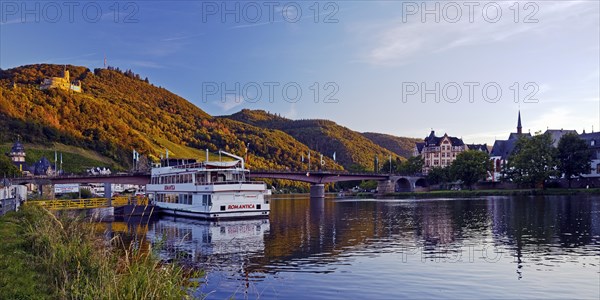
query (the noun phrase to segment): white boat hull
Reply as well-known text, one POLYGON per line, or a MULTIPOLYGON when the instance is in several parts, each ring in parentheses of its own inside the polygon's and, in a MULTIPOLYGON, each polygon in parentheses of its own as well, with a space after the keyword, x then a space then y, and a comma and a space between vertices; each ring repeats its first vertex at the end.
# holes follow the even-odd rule
POLYGON ((216 212, 202 212, 188 211, 169 208, 162 208, 158 207, 160 208, 159 212, 167 215, 185 217, 203 219, 231 219, 254 218, 259 218, 263 217, 266 218, 270 215, 268 210, 244 211, 216 212))

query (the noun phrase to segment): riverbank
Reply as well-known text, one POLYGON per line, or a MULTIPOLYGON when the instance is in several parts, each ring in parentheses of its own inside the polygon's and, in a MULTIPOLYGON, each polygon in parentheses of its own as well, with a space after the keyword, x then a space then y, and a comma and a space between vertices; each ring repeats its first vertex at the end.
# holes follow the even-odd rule
POLYGON ((560 196, 575 195, 600 195, 600 189, 507 189, 497 190, 443 190, 420 192, 400 192, 387 194, 382 197, 407 198, 464 198, 490 196, 528 196, 547 195, 545 196, 554 195, 560 196))
POLYGON ((201 274, 196 271, 187 270, 174 264, 163 264, 153 251, 141 251, 135 247, 133 242, 127 244, 118 235, 108 241, 94 230, 93 224, 78 218, 57 217, 50 212, 36 206, 26 205, 18 212, 8 214, 0 219, 0 299, 183 299, 193 298, 189 290, 198 284, 190 278, 198 278, 201 274))

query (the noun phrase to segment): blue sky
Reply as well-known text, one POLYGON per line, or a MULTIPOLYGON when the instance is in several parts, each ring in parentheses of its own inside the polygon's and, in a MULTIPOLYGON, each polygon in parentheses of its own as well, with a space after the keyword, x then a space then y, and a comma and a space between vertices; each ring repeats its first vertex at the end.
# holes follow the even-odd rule
POLYGON ((466 142, 493 143, 494 139, 505 139, 516 125, 517 110, 521 108, 524 130, 534 132, 547 129, 600 130, 600 40, 600 1, 481 2, 363 1, 280 1, 263 2, 243 1, 99 1, 95 2, 51 1, 3 1, 0 6, 0 67, 4 69, 26 64, 45 63, 83 65, 91 69, 103 66, 105 55, 109 65, 132 70, 194 103, 212 115, 231 114, 243 108, 262 109, 292 118, 327 118, 358 131, 374 131, 402 136, 423 137, 433 128, 437 132, 463 137, 466 142))

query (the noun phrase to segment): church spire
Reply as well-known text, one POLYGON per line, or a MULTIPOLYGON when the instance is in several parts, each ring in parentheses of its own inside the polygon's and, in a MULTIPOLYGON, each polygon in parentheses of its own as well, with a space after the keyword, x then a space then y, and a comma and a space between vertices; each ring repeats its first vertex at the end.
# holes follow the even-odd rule
POLYGON ((518 116, 517 132, 518 134, 522 134, 522 130, 521 119, 520 111, 519 109, 518 116))

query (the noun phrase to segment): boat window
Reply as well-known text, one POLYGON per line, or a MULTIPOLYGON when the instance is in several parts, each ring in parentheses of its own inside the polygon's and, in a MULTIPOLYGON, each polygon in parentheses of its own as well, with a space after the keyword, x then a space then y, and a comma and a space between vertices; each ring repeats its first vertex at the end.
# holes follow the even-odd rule
POLYGON ((223 206, 220 206, 220 210, 223 211, 225 211, 225 205, 221 205, 223 206))

